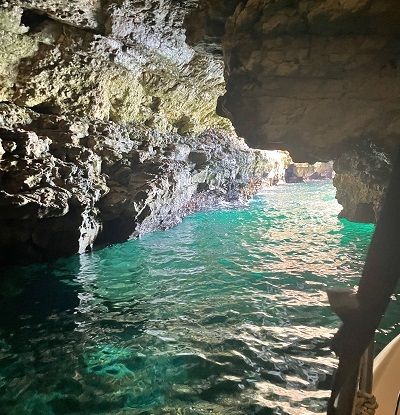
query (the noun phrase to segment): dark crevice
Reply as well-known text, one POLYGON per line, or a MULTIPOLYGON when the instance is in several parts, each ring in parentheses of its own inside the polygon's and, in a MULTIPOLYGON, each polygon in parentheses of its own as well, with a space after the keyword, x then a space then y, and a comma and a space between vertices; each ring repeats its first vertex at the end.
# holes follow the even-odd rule
POLYGON ((96 248, 102 248, 111 244, 124 242, 128 240, 135 231, 137 224, 135 219, 123 217, 120 217, 115 219, 103 221, 102 228, 94 244, 96 248))
POLYGON ((184 26, 186 30, 186 35, 187 43, 192 46, 200 46, 209 52, 213 53, 213 51, 220 50, 219 55, 222 55, 222 39, 225 33, 225 27, 227 19, 232 16, 236 8, 240 2, 240 0, 227 0, 223 2, 213 2, 209 0, 201 0, 199 7, 195 8, 185 17, 184 26))
POLYGON ((21 24, 29 28, 28 33, 35 33, 39 31, 40 31, 43 22, 44 22, 49 19, 47 15, 41 12, 35 10, 27 9, 23 11, 21 18, 21 24))
MULTIPOLYGON (((103 17, 99 18, 99 22, 98 20, 99 27, 98 29, 86 27, 78 25, 71 24, 70 22, 64 20, 68 16, 61 16, 61 19, 54 16, 49 16, 45 13, 41 11, 37 10, 29 9, 25 9, 22 14, 21 19, 21 24, 29 28, 27 34, 33 34, 41 31, 44 22, 49 21, 53 21, 65 26, 75 28, 91 34, 98 34, 103 35, 105 31, 103 21, 103 17)), ((80 13, 80 10, 76 12, 80 13)))
POLYGON ((50 103, 44 102, 31 107, 30 108, 31 110, 41 114, 50 115, 56 115, 60 113, 59 109, 54 105, 50 103))

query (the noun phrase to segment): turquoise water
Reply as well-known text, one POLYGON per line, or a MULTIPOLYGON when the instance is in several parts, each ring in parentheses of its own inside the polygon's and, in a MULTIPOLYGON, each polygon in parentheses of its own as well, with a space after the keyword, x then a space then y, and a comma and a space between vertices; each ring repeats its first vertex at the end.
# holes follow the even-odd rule
MULTIPOLYGON (((334 198, 334 189, 329 182, 270 187, 244 207, 226 208, 191 215, 175 228, 89 254, 61 260, 51 264, 11 269, 1 278, 0 355, 0 414, 197 414, 323 414, 335 359, 327 346, 338 322, 327 306, 325 291, 327 287, 356 285, 373 229, 372 225, 352 223, 336 218, 340 208, 334 198)), ((398 314, 400 301, 394 301, 378 336, 380 346, 399 332, 398 314)))

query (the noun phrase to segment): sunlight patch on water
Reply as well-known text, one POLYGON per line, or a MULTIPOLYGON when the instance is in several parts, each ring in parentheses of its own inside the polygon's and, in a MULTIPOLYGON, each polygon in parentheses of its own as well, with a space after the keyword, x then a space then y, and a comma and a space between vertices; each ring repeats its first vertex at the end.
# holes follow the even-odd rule
MULTIPOLYGON (((279 186, 266 189, 247 205, 234 209, 228 207, 191 215, 175 228, 165 232, 156 232, 139 239, 91 253, 60 260, 54 263, 10 270, 8 290, 3 290, 3 311, 0 317, 0 406, 9 414, 150 414, 280 414, 301 415, 323 413, 336 360, 329 349, 329 342, 339 322, 328 307, 325 290, 334 286, 348 287, 357 284, 373 229, 373 225, 355 224, 336 218, 340 208, 334 198, 334 190, 330 182, 279 186)), ((395 315, 399 308, 397 300, 392 305, 381 331, 381 339, 389 339, 399 328, 395 315)))

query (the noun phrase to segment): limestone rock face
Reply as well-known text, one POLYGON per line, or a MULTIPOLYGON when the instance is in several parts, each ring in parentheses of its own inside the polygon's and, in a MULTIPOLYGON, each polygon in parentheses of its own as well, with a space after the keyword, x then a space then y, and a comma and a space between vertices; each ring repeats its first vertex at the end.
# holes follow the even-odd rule
POLYGON ((192 0, 183 2, 150 0, 7 0, 0 4, 0 240, 0 264, 44 260, 127 239, 152 230, 170 227, 187 213, 226 200, 237 200, 250 196, 262 182, 272 184, 284 179, 288 156, 250 149, 232 133, 231 119, 237 130, 253 147, 291 150, 296 161, 337 160, 338 175, 335 181, 345 215, 355 219, 370 206, 376 216, 390 166, 378 154, 385 154, 389 161, 398 142, 399 121, 398 44, 400 11, 395 0, 337 2, 308 0, 286 1, 257 0, 239 1, 192 0), (364 167, 370 160, 371 164, 366 174, 364 167), (370 144, 357 148, 366 139, 370 144))
POLYGON ((244 137, 251 147, 288 150, 296 162, 314 162, 338 159, 337 165, 348 172, 348 177, 340 174, 334 182, 338 190, 338 200, 344 204, 343 214, 354 220, 366 220, 358 206, 372 206, 373 214, 367 216, 374 219, 383 195, 383 179, 380 173, 375 177, 375 161, 365 174, 360 171, 359 160, 375 160, 375 153, 367 149, 358 155, 353 151, 366 140, 392 159, 400 142, 400 87, 399 76, 400 42, 400 9, 397 0, 358 1, 308 0, 284 1, 260 0, 247 0, 239 4, 227 24, 223 43, 226 65, 227 94, 219 100, 218 112, 230 118, 238 133, 244 137), (352 164, 349 159, 352 153, 355 157, 352 164), (355 169, 352 173, 349 169, 351 164, 355 169))
POLYGON ((362 142, 353 149, 344 153, 335 161, 334 166, 336 174, 334 181, 337 191, 336 198, 343 208, 341 215, 351 220, 363 222, 375 222, 378 218, 384 196, 388 183, 393 161, 390 154, 386 153, 369 142, 362 142))
POLYGON ((240 4, 227 24, 224 46, 226 63, 227 92, 219 104, 219 111, 231 119, 238 133, 246 138, 249 145, 259 148, 281 148, 289 151, 295 161, 324 161, 335 158, 356 143, 367 138, 390 152, 395 144, 399 144, 400 118, 400 88, 398 64, 400 56, 400 46, 398 39, 400 32, 400 9, 397 0, 358 1, 306 0, 287 1, 249 0, 240 4))
POLYGON ((197 51, 186 43, 185 28, 185 18, 197 4, 197 1, 183 3, 150 1, 136 2, 119 0, 102 2, 85 0, 74 2, 64 0, 52 1, 36 0, 28 3, 21 0, 13 0, 0 6, 0 28, 2 35, 0 43, 0 78, 4 77, 0 90, 3 100, 12 100, 20 106, 32 108, 38 112, 61 115, 65 113, 119 122, 142 122, 161 131, 185 133, 198 132, 210 127, 231 128, 229 120, 217 116, 215 110, 218 96, 224 93, 223 62, 220 56, 215 57, 202 51, 197 51))
POLYGON ((8 0, 0 4, 0 103, 0 162, 0 219, 2 230, 0 238, 0 264, 44 260, 87 250, 94 246, 127 239, 152 230, 172 226, 186 213, 224 199, 236 199, 250 195, 259 182, 275 168, 274 162, 249 149, 244 143, 226 132, 232 130, 231 122, 215 113, 217 97, 225 92, 222 57, 213 55, 202 48, 195 48, 186 43, 186 20, 200 2, 97 0, 8 0), (225 132, 214 132, 210 128, 224 129, 225 132))
POLYGON ((161 132, 139 124, 121 125, 113 122, 86 118, 36 114, 31 120, 28 113, 20 113, 14 105, 0 103, 0 109, 14 115, 19 122, 0 128, 0 224, 2 231, 0 237, 0 264, 38 261, 86 251, 92 247, 122 241, 158 229, 166 229, 178 223, 183 216, 193 211, 210 206, 222 201, 245 200, 263 183, 273 184, 283 179, 287 159, 284 154, 251 150, 236 136, 223 131, 207 130, 199 135, 182 135, 161 132))
POLYGON ((15 8, 3 10, 0 7, 0 96, 0 102, 12 99, 12 89, 18 73, 17 67, 21 59, 31 56, 37 51, 37 41, 35 37, 26 36, 28 28, 20 24, 21 16, 21 11, 15 8))
POLYGON ((23 0, 5 0, 5 7, 10 7, 14 6, 18 7, 22 7, 26 10, 31 10, 35 13, 46 15, 57 21, 64 22, 72 26, 81 27, 87 29, 100 30, 103 24, 104 19, 102 5, 102 0, 31 0, 27 1, 23 0))

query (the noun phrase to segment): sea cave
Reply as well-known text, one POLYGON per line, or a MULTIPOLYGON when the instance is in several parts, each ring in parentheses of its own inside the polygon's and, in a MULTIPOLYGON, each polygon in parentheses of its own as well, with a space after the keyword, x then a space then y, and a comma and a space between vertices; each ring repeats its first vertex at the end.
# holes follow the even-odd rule
POLYGON ((379 370, 390 356, 392 371, 400 370, 400 249, 397 241, 400 230, 400 10, 397 0, 3 0, 0 11, 0 415, 125 415, 311 415, 315 414, 360 415, 364 404, 378 415, 399 415, 400 385, 379 370))

